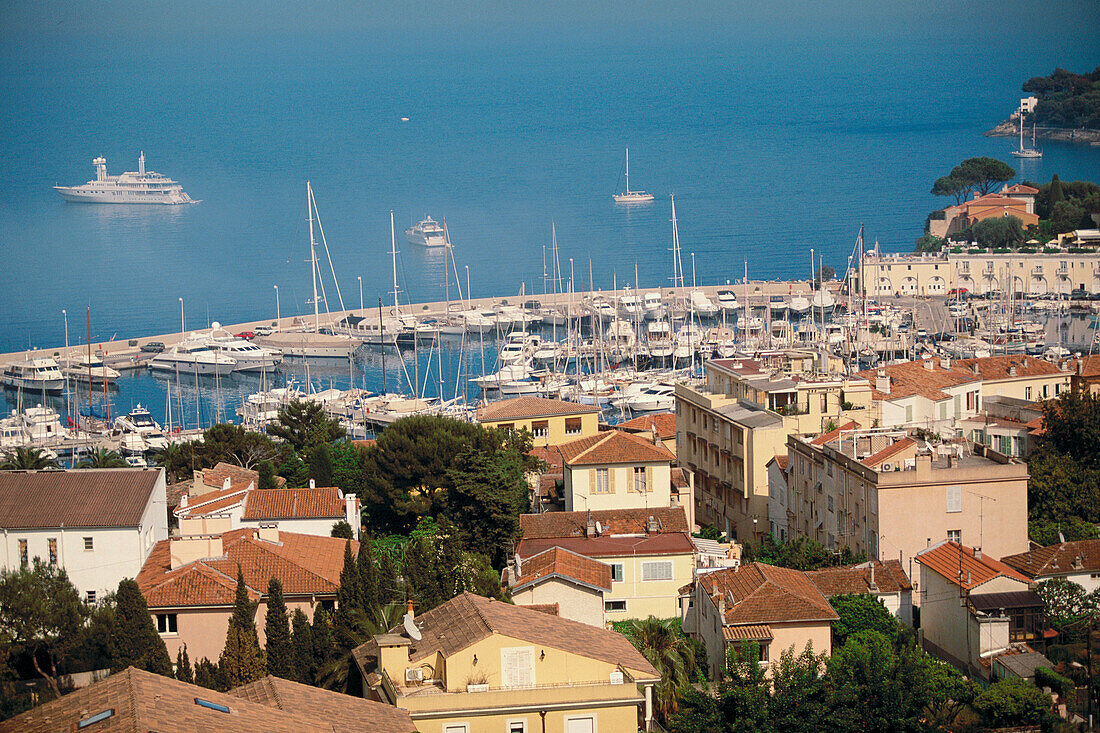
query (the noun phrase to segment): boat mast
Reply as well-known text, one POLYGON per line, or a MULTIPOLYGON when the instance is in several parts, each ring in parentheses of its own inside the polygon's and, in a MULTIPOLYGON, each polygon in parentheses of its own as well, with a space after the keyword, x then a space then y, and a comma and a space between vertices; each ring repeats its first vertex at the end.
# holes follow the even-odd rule
POLYGON ((629 148, 626 148, 625 173, 626 194, 630 194, 629 177, 629 148))
POLYGON ((394 223, 393 210, 390 211, 391 237, 391 254, 392 260, 393 288, 395 312, 395 317, 400 319, 398 296, 398 290, 396 266, 396 245, 394 223))
POLYGON ((315 329, 319 332, 319 308, 317 288, 317 271, 318 265, 316 257, 314 234, 313 209, 311 184, 307 179, 307 206, 309 226, 309 237, 311 261, 311 272, 313 296, 313 302, 315 318, 315 329))

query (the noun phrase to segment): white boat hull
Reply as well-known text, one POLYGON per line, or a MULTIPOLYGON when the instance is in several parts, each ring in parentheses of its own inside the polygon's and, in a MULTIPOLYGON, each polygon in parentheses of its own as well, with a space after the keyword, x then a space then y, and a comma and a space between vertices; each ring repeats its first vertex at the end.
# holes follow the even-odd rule
POLYGON ((208 362, 188 361, 183 359, 165 358, 157 357, 150 361, 149 366, 152 370, 159 371, 174 372, 178 371, 183 374, 215 375, 224 376, 231 374, 236 369, 236 364, 232 362, 208 362))
POLYGON ((0 378, 4 385, 16 389, 20 389, 28 392, 37 393, 45 392, 50 393, 60 393, 64 388, 64 379, 33 380, 5 375, 0 378))
POLYGON ((100 193, 80 190, 80 187, 63 187, 58 186, 53 187, 65 201, 76 203, 94 203, 140 205, 180 205, 201 203, 200 201, 191 199, 186 193, 144 196, 137 196, 123 190, 111 191, 100 193))

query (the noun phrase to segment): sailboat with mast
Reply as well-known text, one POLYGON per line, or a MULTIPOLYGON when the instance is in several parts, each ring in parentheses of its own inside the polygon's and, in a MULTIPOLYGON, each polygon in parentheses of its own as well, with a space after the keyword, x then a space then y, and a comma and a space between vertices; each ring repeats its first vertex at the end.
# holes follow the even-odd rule
POLYGON ((1017 150, 1010 152, 1015 157, 1033 159, 1042 157, 1042 151, 1035 147, 1035 124, 1033 121, 1033 130, 1031 148, 1024 148, 1023 120, 1024 116, 1022 108, 1019 112, 1019 146, 1017 150))
POLYGON ((618 204, 627 204, 648 203, 654 201, 654 195, 643 190, 635 191, 631 190, 629 184, 629 150, 627 147, 626 152, 625 175, 625 191, 613 195, 614 202, 618 204))

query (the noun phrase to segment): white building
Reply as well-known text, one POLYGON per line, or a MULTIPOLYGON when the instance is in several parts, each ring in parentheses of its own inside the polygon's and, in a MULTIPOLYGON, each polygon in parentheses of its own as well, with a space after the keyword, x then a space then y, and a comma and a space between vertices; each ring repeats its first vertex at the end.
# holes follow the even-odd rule
POLYGON ((334 524, 344 520, 351 526, 354 539, 358 539, 360 532, 360 504, 355 494, 344 495, 337 487, 257 489, 250 484, 243 487, 231 487, 194 497, 182 497, 181 506, 174 513, 179 520, 209 517, 229 517, 230 529, 268 527, 273 526, 282 531, 326 537, 330 537, 334 524))
POLYGON ((1100 540, 1082 540, 1065 542, 1044 547, 1036 547, 1026 552, 1003 557, 1001 561, 1037 583, 1059 578, 1073 582, 1083 587, 1085 591, 1090 593, 1100 588, 1100 540))
POLYGON ((94 601, 115 590, 122 579, 136 577, 155 544, 168 538, 164 469, 127 469, 100 469, 0 472, 0 531, 3 543, 0 568, 14 569, 37 558, 62 567, 83 598, 94 601))

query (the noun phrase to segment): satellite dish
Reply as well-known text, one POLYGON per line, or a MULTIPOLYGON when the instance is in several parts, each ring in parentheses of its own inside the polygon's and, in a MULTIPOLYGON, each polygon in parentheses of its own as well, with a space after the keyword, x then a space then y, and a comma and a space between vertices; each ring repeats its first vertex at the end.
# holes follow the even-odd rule
POLYGON ((602 526, 600 522, 596 520, 595 526, 597 535, 602 534, 602 526))
POLYGON ((410 614, 406 613, 403 619, 403 623, 404 629, 409 637, 414 641, 419 641, 423 637, 420 631, 416 626, 413 618, 410 614))

